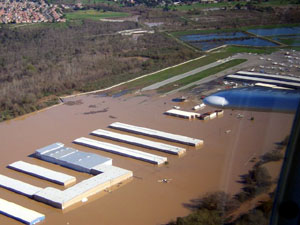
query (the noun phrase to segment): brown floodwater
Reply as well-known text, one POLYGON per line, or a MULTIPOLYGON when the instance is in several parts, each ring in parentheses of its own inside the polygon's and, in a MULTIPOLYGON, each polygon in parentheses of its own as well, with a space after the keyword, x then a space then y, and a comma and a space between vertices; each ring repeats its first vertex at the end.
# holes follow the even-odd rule
MULTIPOLYGON (((133 171, 134 177, 129 181, 117 188, 113 188, 111 192, 104 192, 70 209, 63 211, 1 188, 0 197, 37 211, 46 215, 46 220, 41 224, 54 225, 66 224, 75 225, 87 224, 92 225, 150 225, 163 224, 177 217, 187 215, 190 211, 182 205, 206 193, 221 190, 233 194, 240 190, 239 176, 246 173, 253 165, 250 159, 271 150, 289 134, 293 120, 294 115, 280 113, 225 110, 223 117, 204 122, 199 120, 190 120, 176 118, 164 115, 163 112, 178 104, 184 109, 189 110, 197 103, 192 101, 185 103, 175 103, 171 101, 176 95, 161 97, 156 95, 152 96, 140 96, 128 95, 117 98, 90 95, 67 99, 75 104, 60 105, 44 111, 27 115, 8 122, 0 123, 1 146, 0 173, 42 187, 50 186, 63 189, 61 186, 11 170, 5 167, 10 163, 20 160, 40 165, 75 176, 78 181, 88 178, 89 174, 80 173, 30 157, 33 152, 37 149, 55 142, 61 142, 68 146, 84 151, 103 155, 113 159, 113 165, 133 171), (72 144, 73 140, 79 137, 87 137, 99 140, 105 140, 88 134, 95 129, 106 129, 109 124, 116 121, 137 125, 188 136, 205 140, 201 149, 172 143, 174 145, 186 147, 187 153, 181 157, 107 140, 105 141, 168 157, 169 164, 158 167, 148 163, 72 144), (163 183, 158 181, 165 178, 170 179, 170 183, 163 183), (242 114, 244 118, 238 118, 237 114, 242 114), (253 122, 249 119, 254 116, 253 122)), ((20 224, 13 219, 0 215, 0 224, 20 224)), ((213 110, 207 107, 199 113, 213 110)), ((153 138, 143 137, 153 140, 153 138)))

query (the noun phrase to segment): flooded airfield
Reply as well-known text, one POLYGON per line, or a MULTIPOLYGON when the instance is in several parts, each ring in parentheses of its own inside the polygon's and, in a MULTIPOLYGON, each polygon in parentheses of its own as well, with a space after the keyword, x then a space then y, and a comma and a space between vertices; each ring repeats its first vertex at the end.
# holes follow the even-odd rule
MULTIPOLYGON (((60 210, 4 189, 0 187, 0 196, 6 200, 11 201, 44 214, 47 218, 40 224, 101 225, 149 225, 164 224, 177 217, 187 215, 190 211, 182 205, 209 192, 218 191, 224 191, 234 195, 241 189, 240 175, 247 173, 251 169, 255 162, 250 162, 253 157, 257 158, 261 155, 276 148, 276 143, 281 142, 290 132, 293 120, 295 114, 249 111, 225 110, 223 117, 207 121, 179 119, 162 114, 176 105, 180 105, 183 110, 191 111, 192 107, 200 102, 192 100, 184 103, 176 103, 171 100, 179 95, 161 97, 157 95, 150 96, 130 94, 113 98, 100 95, 92 95, 76 97, 67 99, 68 103, 6 122, 0 123, 1 148, 0 173, 40 187, 48 186, 63 189, 61 186, 8 169, 7 165, 16 161, 21 160, 59 171, 76 177, 78 182, 92 175, 78 172, 39 160, 31 156, 37 149, 56 142, 61 142, 68 146, 79 150, 102 155, 113 159, 113 165, 132 171, 134 176, 131 180, 98 195, 65 211, 60 210), (116 121, 145 127, 204 140, 204 145, 198 149, 193 147, 136 135, 150 140, 154 140, 185 148, 187 152, 181 157, 113 141, 89 135, 93 130, 100 129, 112 130, 107 126, 116 121), (86 137, 119 145, 167 157, 169 163, 159 167, 145 162, 73 144, 72 141, 80 137, 86 137), (163 179, 169 179, 169 183, 159 182, 163 179)), ((13 219, 0 215, 0 224, 21 224, 13 219)), ((198 113, 211 112, 212 108, 207 107, 198 113)))

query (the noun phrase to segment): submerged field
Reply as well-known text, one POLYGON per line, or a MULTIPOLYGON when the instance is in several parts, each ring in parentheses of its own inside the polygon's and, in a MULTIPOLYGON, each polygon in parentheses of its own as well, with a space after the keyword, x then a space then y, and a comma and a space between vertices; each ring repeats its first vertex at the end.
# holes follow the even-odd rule
MULTIPOLYGON (((75 207, 62 211, 4 189, 0 187, 0 194, 8 200, 35 210, 46 215, 45 225, 61 224, 118 225, 142 225, 165 224, 179 216, 186 216, 191 212, 187 205, 212 191, 223 191, 232 196, 242 189, 241 176, 246 174, 252 169, 256 159, 273 149, 286 138, 290 131, 294 115, 281 113, 234 110, 224 110, 224 115, 210 121, 178 119, 163 114, 176 105, 189 112, 194 106, 201 103, 200 98, 223 88, 231 88, 223 83, 222 77, 229 71, 238 69, 275 71, 273 63, 281 62, 283 55, 292 48, 293 43, 298 43, 298 33, 285 36, 280 33, 263 36, 261 32, 250 34, 250 29, 284 27, 275 23, 290 23, 293 8, 284 8, 284 17, 276 11, 242 10, 200 10, 200 4, 175 7, 167 12, 160 8, 133 7, 123 8, 116 3, 113 7, 105 5, 105 10, 76 10, 66 14, 67 23, 0 26, 0 104, 1 162, 0 173, 40 187, 63 188, 49 182, 13 171, 6 167, 10 163, 21 160, 75 176, 79 182, 91 176, 30 157, 35 150, 56 142, 62 142, 67 146, 83 151, 102 155, 113 159, 113 165, 133 171, 134 179, 106 190, 95 197, 84 199, 75 207), (95 129, 108 129, 111 122, 122 122, 204 140, 204 145, 197 150, 193 147, 165 141, 160 142, 186 148, 186 154, 181 157, 88 135, 95 129), (169 162, 159 167, 145 162, 77 145, 72 141, 80 137, 87 137, 167 157, 169 162), (146 87, 176 77, 216 62, 220 64, 148 91, 142 91, 146 87), (137 28, 145 29, 155 32, 151 34, 121 36, 119 31, 137 28), (132 16, 131 20, 120 22, 101 21, 100 19, 132 16), (99 93, 83 94, 87 92, 110 87, 123 82, 121 86, 99 93), (230 45, 208 52, 202 50, 203 43, 211 46, 207 50, 226 43, 230 45), (175 102, 182 94, 187 95, 188 101, 181 103, 175 102), (279 50, 279 48, 286 48, 269 61, 270 54, 279 50), (169 93, 180 88, 189 88, 182 93, 169 93), (245 46, 231 42, 252 42, 245 46), (56 106, 43 111, 36 111, 55 104, 56 106), (190 85, 206 81, 193 89, 190 85), (143 75, 147 76, 128 82, 143 75), (207 83, 210 78, 214 84, 207 83), (257 42, 264 42, 261 47, 257 42)), ((276 182, 280 165, 267 168, 276 182)), ((0 224, 12 225, 16 221, 0 216, 0 224)), ((231 3, 219 3, 208 7, 236 7, 231 3)), ((285 73, 294 73, 297 68, 286 63, 285 73)), ((210 112, 217 109, 207 106, 198 113, 210 112)), ((84 1, 90 4, 107 3, 106 0, 84 1)), ((282 2, 270 0, 265 6, 282 4, 282 2)), ((150 140, 156 139, 143 137, 150 140)))
MULTIPOLYGON (((0 31, 1 36, 0 53, 0 121, 6 120, 56 104, 61 96, 101 89, 153 72, 153 74, 125 85, 120 89, 129 90, 136 90, 201 66, 227 57, 239 52, 264 53, 276 51, 280 47, 284 47, 269 37, 263 39, 259 37, 255 38, 246 33, 236 39, 226 36, 222 40, 238 42, 232 44, 247 44, 252 45, 253 40, 258 45, 277 45, 273 48, 269 47, 236 46, 230 45, 219 52, 207 53, 201 50, 202 46, 196 39, 194 43, 186 43, 178 39, 178 35, 191 35, 198 31, 200 35, 213 31, 218 36, 220 32, 238 32, 245 31, 246 27, 237 30, 239 24, 254 25, 267 23, 271 26, 280 26, 273 23, 285 23, 285 20, 281 21, 275 12, 265 12, 242 10, 231 10, 205 11, 205 15, 194 11, 164 11, 160 8, 139 10, 135 12, 135 8, 103 5, 94 5, 91 0, 85 10, 71 10, 65 15, 68 22, 47 24, 43 23, 28 25, 14 25, 4 26, 0 31), (155 33, 140 35, 120 35, 119 31, 128 30, 138 28, 147 30, 155 33), (195 58, 207 54, 205 58, 179 66, 175 65, 195 58), (123 19, 116 22, 101 21, 102 18, 119 18, 123 19), (273 15, 272 24, 264 19, 273 15), (243 19, 247 16, 247 24, 243 19), (223 30, 218 27, 221 23, 223 30), (170 32, 176 29, 176 33, 170 32), (248 19, 251 14, 251 20, 248 19)), ((205 41, 206 49, 215 47, 225 43, 217 43, 217 36, 205 41)), ((292 42, 291 38, 286 39, 280 38, 283 44, 288 44, 292 42)), ((284 13, 289 13, 289 9, 284 13)))
MULTIPOLYGON (((249 160, 254 156, 258 157, 267 151, 274 148, 276 143, 282 141, 289 132, 293 118, 293 114, 253 112, 224 110, 224 117, 205 122, 198 120, 190 121, 163 115, 163 113, 179 103, 172 102, 172 99, 181 96, 177 94, 166 97, 130 95, 115 98, 92 95, 69 99, 70 103, 53 108, 49 110, 0 124, 0 130, 3 140, 1 151, 1 165, 0 170, 2 174, 42 187, 51 186, 58 188, 58 185, 10 170, 5 166, 10 163, 21 160, 49 168, 75 176, 80 181, 90 176, 30 157, 34 150, 56 142, 61 142, 70 147, 76 148, 83 151, 102 155, 113 159, 113 165, 133 171, 134 177, 130 182, 123 185, 116 189, 108 190, 85 202, 80 203, 78 208, 73 208, 64 212, 42 203, 38 202, 1 188, 0 194, 8 200, 37 211, 46 215, 45 225, 60 224, 71 224, 78 225, 85 224, 98 225, 100 220, 103 224, 119 224, 144 225, 164 224, 177 217, 187 215, 190 211, 182 205, 209 192, 222 190, 233 195, 241 189, 240 175, 247 173, 253 165, 249 160), (181 157, 103 139, 90 136, 90 132, 98 128, 111 130, 106 126, 116 121, 137 125, 200 139, 204 140, 204 146, 200 149, 169 142, 165 142, 173 145, 187 148, 187 153, 181 157), (144 162, 109 153, 80 146, 71 142, 81 136, 95 139, 163 156, 168 157, 169 163, 160 167, 144 162), (161 183, 161 179, 170 179, 170 183, 161 183), (100 111, 93 114, 86 114, 91 111, 100 111), (238 114, 242 114, 245 118, 239 118, 238 114), (255 120, 251 121, 252 116, 255 120)), ((198 101, 191 96, 189 102, 180 104, 183 110, 190 110, 198 101)), ((16 223, 12 219, 1 216, 1 223, 9 225, 16 223)), ((215 109, 206 107, 203 112, 215 109)))

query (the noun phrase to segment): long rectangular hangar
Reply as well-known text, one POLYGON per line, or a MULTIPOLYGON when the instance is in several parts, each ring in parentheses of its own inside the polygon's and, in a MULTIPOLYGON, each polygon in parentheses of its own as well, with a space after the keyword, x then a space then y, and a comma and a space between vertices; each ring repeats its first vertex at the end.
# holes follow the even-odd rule
MULTIPOLYGON (((64 190, 60 190, 55 188, 50 187, 42 188, 17 180, 0 174, 0 186, 7 189, 34 199, 58 208, 64 209, 102 191, 107 188, 131 178, 133 175, 132 171, 113 166, 111 164, 111 159, 104 157, 99 158, 97 154, 90 154, 76 150, 76 153, 83 153, 79 155, 85 157, 81 158, 75 157, 75 159, 70 168, 83 172, 87 172, 96 176, 93 176, 64 190)), ((36 154, 42 158, 43 154, 46 154, 46 159, 52 162, 54 162, 65 167, 66 163, 61 157, 64 157, 68 158, 69 154, 60 154, 66 152, 58 150, 64 148, 64 145, 60 143, 56 143, 41 149, 36 150, 36 154), (59 157, 57 157, 59 153, 59 157)), ((76 154, 71 151, 70 154, 76 154)))
POLYGON ((46 147, 36 150, 35 155, 36 157, 44 160, 50 162, 69 168, 82 172, 90 173, 91 169, 95 166, 101 164, 108 165, 112 165, 112 159, 96 154, 82 152, 72 148, 66 147, 61 143, 55 143, 46 147))
POLYGON ((82 201, 82 200, 98 193, 112 186, 132 177, 132 172, 118 167, 104 165, 100 165, 92 169, 94 174, 98 174, 75 185, 67 189, 62 191, 58 189, 50 187, 45 188, 39 192, 34 195, 34 199, 40 201, 58 208, 64 209, 70 206, 82 201))
POLYGON ((12 218, 13 218, 26 224, 32 225, 42 221, 45 219, 45 215, 42 214, 24 207, 23 207, 12 202, 10 202, 0 198, 0 213, 12 218))
POLYGON ((184 118, 189 119, 194 119, 201 116, 200 115, 199 113, 189 112, 181 110, 175 109, 171 109, 167 111, 164 114, 172 116, 184 118))
POLYGON ((0 174, 0 187, 4 188, 22 195, 33 198, 34 194, 42 190, 42 188, 26 183, 0 174))
POLYGON ((136 126, 118 122, 115 122, 111 124, 110 123, 109 127, 112 128, 137 134, 139 134, 156 138, 169 141, 180 143, 193 146, 199 146, 203 144, 203 140, 188 137, 180 135, 165 132, 147 128, 143 127, 136 126))
POLYGON ((284 81, 291 82, 295 82, 300 83, 300 78, 299 78, 288 76, 279 75, 269 74, 254 72, 243 71, 239 71, 235 73, 238 75, 241 75, 254 77, 263 78, 267 78, 271 79, 284 81))
POLYGON ((278 85, 291 88, 299 89, 300 87, 300 83, 294 82, 282 81, 273 79, 261 78, 248 76, 240 75, 228 75, 227 74, 226 79, 238 80, 243 81, 258 82, 272 84, 278 85))
POLYGON ((54 207, 64 209, 72 205, 81 201, 82 199, 87 198, 104 190, 133 176, 132 172, 121 168, 103 164, 95 166, 91 169, 91 173, 96 175, 77 184, 67 189, 63 190, 56 189, 51 187, 41 188, 0 174, 0 186, 7 189, 45 203, 54 207))
POLYGON ((8 168, 10 168, 27 174, 43 179, 47 180, 51 182, 66 186, 72 184, 76 182, 76 178, 73 176, 68 175, 63 173, 52 170, 46 168, 21 161, 17 161, 9 165, 8 168))
POLYGON ((137 150, 131 149, 124 147, 104 142, 97 141, 92 139, 82 137, 75 140, 74 139, 74 143, 101 150, 128 157, 148 162, 159 165, 167 161, 167 158, 137 150))
POLYGON ((109 131, 101 129, 99 129, 92 132, 91 133, 92 135, 117 141, 126 143, 134 145, 156 150, 164 152, 171 154, 180 155, 184 154, 187 151, 183 148, 179 148, 181 147, 174 146, 159 142, 152 141, 145 139, 132 136, 109 131))

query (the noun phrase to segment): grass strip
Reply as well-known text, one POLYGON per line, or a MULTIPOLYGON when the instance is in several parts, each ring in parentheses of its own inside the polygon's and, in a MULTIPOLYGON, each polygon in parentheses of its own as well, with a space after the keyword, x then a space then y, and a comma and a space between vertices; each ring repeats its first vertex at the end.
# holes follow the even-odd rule
MULTIPOLYGON (((238 3, 234 2, 225 2, 213 3, 207 4, 201 3, 197 2, 199 3, 188 4, 173 6, 170 7, 171 10, 174 10, 185 11, 198 9, 209 8, 227 7, 229 8, 233 7, 238 3)), ((247 3, 245 2, 239 2, 241 6, 245 5, 247 3)))
POLYGON ((247 61, 246 59, 234 59, 217 66, 213 67, 203 71, 190 76, 174 82, 170 83, 159 88, 158 91, 160 93, 164 93, 177 89, 186 85, 202 79, 208 76, 213 75, 224 70, 232 67, 247 61))
POLYGON ((234 46, 233 45, 226 47, 224 50, 229 53, 233 54, 240 53, 244 53, 261 54, 270 54, 279 50, 281 46, 269 47, 250 47, 244 46, 246 47, 238 46, 234 46))
POLYGON ((299 38, 295 39, 297 38, 292 39, 294 38, 279 38, 279 39, 278 41, 284 44, 292 46, 295 45, 300 45, 300 40, 299 38))
MULTIPOLYGON (((179 5, 175 6, 172 6, 169 8, 173 10, 186 11, 198 9, 209 8, 219 8, 226 7, 230 9, 230 8, 234 8, 237 4, 240 4, 240 6, 244 6, 248 3, 239 1, 237 2, 223 2, 213 3, 207 4, 199 2, 198 3, 188 4, 179 5)), ((258 6, 265 6, 263 7, 270 6, 280 6, 285 5, 295 6, 295 4, 290 3, 292 2, 288 2, 281 0, 268 0, 270 1, 260 2, 253 5, 258 6)))
POLYGON ((223 59, 232 55, 232 53, 231 52, 223 51, 225 52, 212 53, 207 56, 203 58, 199 59, 168 69, 148 76, 134 81, 129 83, 125 85, 127 89, 128 88, 139 88, 159 82, 170 78, 177 75, 184 73, 211 63, 216 61, 220 59, 223 59))
POLYGON ((120 12, 108 12, 110 11, 105 12, 96 10, 79 10, 74 12, 68 13, 65 14, 65 18, 68 20, 81 20, 88 19, 97 20, 105 18, 124 17, 129 16, 129 14, 128 13, 120 12))
POLYGON ((117 5, 121 6, 122 5, 117 3, 117 2, 105 0, 81 0, 81 3, 86 4, 91 4, 104 3, 110 5, 117 5))

